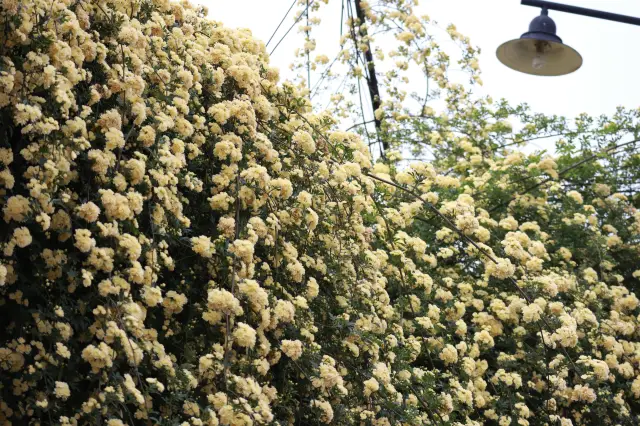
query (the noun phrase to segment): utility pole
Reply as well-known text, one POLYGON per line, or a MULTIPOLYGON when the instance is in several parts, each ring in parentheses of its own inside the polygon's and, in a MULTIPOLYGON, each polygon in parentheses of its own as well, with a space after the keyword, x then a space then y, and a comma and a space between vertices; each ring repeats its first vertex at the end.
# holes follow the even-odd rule
MULTIPOLYGON (((370 43, 369 42, 366 27, 363 27, 366 21, 364 12, 361 5, 361 0, 354 0, 356 12, 356 15, 360 23, 360 27, 359 34, 361 39, 366 44, 367 48, 364 53, 366 64, 368 71, 366 75, 366 79, 374 113, 374 121, 378 138, 381 134, 381 121, 375 115, 375 111, 378 110, 381 105, 381 101, 378 83, 373 56, 370 43)), ((387 151, 390 148, 388 142, 383 140, 382 145, 383 151, 387 151)), ((358 40, 354 40, 357 49, 358 40)))

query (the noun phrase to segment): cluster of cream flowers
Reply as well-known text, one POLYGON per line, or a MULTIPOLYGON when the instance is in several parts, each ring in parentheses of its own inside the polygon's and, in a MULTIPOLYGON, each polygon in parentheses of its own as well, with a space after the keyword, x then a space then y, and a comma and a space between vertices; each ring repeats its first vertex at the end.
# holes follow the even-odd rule
MULTIPOLYGON (((24 424, 41 419, 57 424, 178 424, 182 425, 345 424, 590 424, 596 419, 618 424, 637 422, 640 394, 640 301, 626 286, 640 277, 637 267, 640 214, 624 195, 599 185, 588 191, 563 194, 551 185, 496 210, 482 193, 491 183, 506 193, 525 169, 558 178, 554 160, 528 158, 508 153, 483 161, 478 143, 495 131, 508 132, 505 122, 469 129, 469 141, 436 131, 432 139, 447 149, 455 145, 469 169, 453 171, 420 162, 400 170, 391 160, 373 164, 367 146, 356 134, 338 131, 331 114, 312 114, 309 102, 291 84, 280 84, 263 45, 246 31, 228 30, 188 3, 163 0, 106 1, 3 1, 0 11, 7 30, 0 51, 1 185, 0 302, 4 338, 0 342, 0 424, 24 424)), ((397 36, 403 44, 425 36, 419 20, 402 12, 411 5, 400 2, 398 16, 412 31, 397 36)), ((468 99, 457 87, 442 83, 456 103, 468 99)), ((366 3, 365 12, 373 20, 375 10, 366 3)))

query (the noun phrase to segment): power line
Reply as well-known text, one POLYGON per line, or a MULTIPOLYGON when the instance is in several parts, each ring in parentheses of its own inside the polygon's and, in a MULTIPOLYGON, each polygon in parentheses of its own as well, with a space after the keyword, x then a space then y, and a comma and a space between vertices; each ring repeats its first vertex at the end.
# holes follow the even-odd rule
POLYGON ((295 5, 297 1, 298 0, 294 0, 290 7, 287 11, 269 39, 266 44, 267 47, 285 20, 295 5))
POLYGON ((296 20, 283 36, 269 54, 272 55, 277 48, 286 37, 289 33, 302 18, 305 14, 310 6, 314 3, 314 0, 311 0, 305 9, 298 17, 296 20))

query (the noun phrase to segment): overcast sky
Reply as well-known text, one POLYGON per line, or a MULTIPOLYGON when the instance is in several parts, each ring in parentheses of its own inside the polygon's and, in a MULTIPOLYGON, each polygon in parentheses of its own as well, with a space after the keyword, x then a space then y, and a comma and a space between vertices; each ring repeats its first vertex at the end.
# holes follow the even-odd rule
MULTIPOLYGON (((593 114, 612 114, 619 105, 634 108, 640 107, 640 51, 638 47, 640 40, 640 27, 553 11, 549 14, 556 22, 559 37, 583 55, 583 67, 575 73, 559 77, 535 77, 513 71, 500 64, 495 56, 496 49, 502 42, 518 37, 527 30, 529 22, 539 14, 539 9, 520 5, 520 0, 421 0, 418 14, 426 14, 443 26, 453 22, 462 34, 470 37, 473 44, 483 49, 480 59, 484 84, 483 91, 495 98, 505 98, 514 103, 528 102, 535 111, 572 117, 582 112, 593 114)), ((254 35, 266 42, 291 4, 292 0, 191 0, 209 7, 209 17, 231 27, 242 27, 251 29, 254 35)), ((640 0, 556 0, 558 2, 640 17, 640 0)), ((331 13, 319 27, 327 34, 315 35, 326 43, 337 43, 340 12, 340 0, 331 0, 325 8, 331 13)), ((296 33, 294 29, 273 54, 272 64, 284 70, 292 60, 294 48, 300 45, 295 42, 296 33)), ((276 37, 277 40, 293 22, 293 14, 291 14, 276 37)))

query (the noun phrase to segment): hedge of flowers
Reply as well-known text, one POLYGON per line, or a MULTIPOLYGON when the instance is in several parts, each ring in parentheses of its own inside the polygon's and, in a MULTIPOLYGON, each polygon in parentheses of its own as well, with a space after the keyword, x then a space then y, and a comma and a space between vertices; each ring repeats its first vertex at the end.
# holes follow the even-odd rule
MULTIPOLYGON (((491 424, 505 425, 638 424, 640 409, 640 306, 632 287, 638 283, 640 214, 626 196, 602 181, 573 192, 562 189, 562 172, 553 158, 483 148, 492 131, 507 132, 502 120, 491 128, 470 125, 463 141, 442 130, 434 140, 454 166, 466 158, 463 168, 420 162, 402 168, 389 159, 373 163, 367 147, 357 135, 337 130, 333 115, 312 113, 309 101, 292 84, 280 84, 262 42, 206 18, 204 9, 163 0, 3 0, 1 7, 3 34, 0 45, 0 204, 2 211, 0 270, 0 423, 5 424, 207 425, 314 424, 364 425, 491 424), (512 200, 513 191, 534 181, 543 183, 512 200)), ((459 87, 443 83, 461 117, 473 122, 488 104, 461 106, 459 87)))

